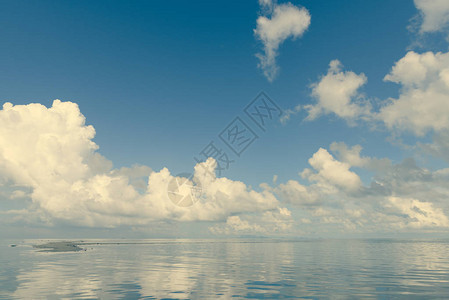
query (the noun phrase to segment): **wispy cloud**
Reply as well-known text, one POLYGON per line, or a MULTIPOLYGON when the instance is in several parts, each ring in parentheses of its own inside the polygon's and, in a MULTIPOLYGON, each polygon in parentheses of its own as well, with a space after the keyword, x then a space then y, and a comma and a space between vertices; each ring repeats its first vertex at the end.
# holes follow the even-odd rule
POLYGON ((284 110, 284 112, 280 119, 280 122, 284 125, 290 120, 291 116, 293 116, 297 114, 301 111, 301 105, 297 105, 292 109, 288 109, 284 110))

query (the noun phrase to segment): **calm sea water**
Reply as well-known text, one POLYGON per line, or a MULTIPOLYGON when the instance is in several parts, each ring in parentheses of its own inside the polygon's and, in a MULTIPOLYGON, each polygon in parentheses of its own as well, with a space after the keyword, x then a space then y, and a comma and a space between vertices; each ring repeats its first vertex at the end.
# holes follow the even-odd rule
POLYGON ((322 240, 300 241, 270 240, 238 240, 97 240, 88 242, 101 243, 81 246, 87 251, 58 253, 40 252, 31 245, 44 241, 0 241, 0 299, 70 299, 74 298, 103 299, 218 299, 241 298, 264 299, 302 298, 313 299, 330 298, 334 299, 363 298, 391 299, 395 298, 414 299, 449 298, 449 241, 363 240, 322 240), (9 247, 14 242, 18 247, 9 247))

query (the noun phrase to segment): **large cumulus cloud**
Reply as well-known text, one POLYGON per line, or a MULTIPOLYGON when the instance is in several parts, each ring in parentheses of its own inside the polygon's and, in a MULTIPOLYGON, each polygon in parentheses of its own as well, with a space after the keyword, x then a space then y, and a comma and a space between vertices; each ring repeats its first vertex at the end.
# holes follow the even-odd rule
MULTIPOLYGON (((29 191, 32 204, 24 209, 6 212, 27 219, 34 213, 44 217, 46 223, 64 222, 86 226, 112 227, 120 225, 144 225, 156 220, 172 220, 187 221, 204 220, 213 221, 224 220, 232 214, 266 211, 278 208, 278 201, 271 192, 263 190, 258 192, 247 187, 244 183, 216 177, 204 172, 200 165, 195 166, 195 180, 202 181, 203 195, 199 202, 188 209, 174 205, 167 196, 167 185, 174 177, 167 168, 155 172, 145 166, 135 166, 131 168, 113 169, 111 162, 97 152, 98 146, 93 140, 95 133, 94 127, 85 124, 85 119, 76 103, 55 100, 50 109, 40 104, 19 105, 5 104, 0 112, 0 174, 3 184, 19 188, 14 192, 17 196, 21 188, 29 191)), ((215 162, 211 159, 206 164, 214 166, 215 162)))

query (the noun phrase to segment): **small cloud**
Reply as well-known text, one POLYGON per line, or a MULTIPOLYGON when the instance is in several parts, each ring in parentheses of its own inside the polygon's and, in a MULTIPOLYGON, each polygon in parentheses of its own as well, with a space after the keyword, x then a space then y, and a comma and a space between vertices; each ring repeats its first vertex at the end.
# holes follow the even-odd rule
POLYGON ((298 105, 293 108, 294 109, 289 109, 285 110, 283 115, 281 116, 280 121, 284 126, 289 120, 290 120, 291 116, 298 114, 301 110, 301 105, 298 105))
POLYGON ((334 60, 330 62, 328 72, 316 83, 312 85, 312 95, 318 102, 314 105, 307 105, 305 107, 309 114, 306 120, 313 120, 323 114, 334 114, 350 122, 363 115, 368 115, 370 110, 369 104, 362 100, 362 96, 359 90, 367 81, 366 77, 363 73, 357 74, 351 71, 342 71, 343 67, 339 60, 334 60))
POLYGON ((259 0, 259 5, 263 8, 272 8, 273 6, 273 1, 271 0, 259 0))
POLYGON ((276 63, 276 58, 278 54, 279 47, 286 39, 290 38, 295 39, 301 36, 306 31, 310 24, 311 18, 309 11, 304 8, 298 8, 290 3, 278 5, 269 0, 260 0, 259 2, 265 15, 259 16, 257 20, 257 26, 254 32, 257 38, 262 41, 264 48, 264 53, 260 53, 256 55, 260 61, 259 65, 267 79, 271 82, 276 78, 279 69, 276 63))
POLYGON ((230 235, 253 234, 259 234, 268 235, 276 233, 285 233, 291 231, 294 222, 290 210, 286 208, 278 207, 279 208, 267 211, 260 215, 250 215, 232 216, 228 217, 225 224, 217 224, 209 228, 210 232, 217 235, 230 235))
POLYGON ((329 184, 343 188, 349 191, 354 191, 359 189, 362 185, 362 183, 358 175, 350 170, 351 166, 347 163, 341 162, 335 159, 326 149, 320 148, 309 160, 309 164, 313 167, 314 171, 308 170, 302 173, 303 177, 308 179, 310 181, 315 181, 324 184, 324 183, 329 184))

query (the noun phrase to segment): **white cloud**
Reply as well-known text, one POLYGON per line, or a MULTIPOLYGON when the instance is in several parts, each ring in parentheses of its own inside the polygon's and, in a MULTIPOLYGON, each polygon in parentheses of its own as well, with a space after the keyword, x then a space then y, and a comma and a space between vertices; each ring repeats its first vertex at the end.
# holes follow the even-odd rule
POLYGON ((273 1, 271 0, 259 0, 259 5, 262 7, 272 7, 273 5, 273 1))
POLYGON ((256 29, 254 31, 257 38, 262 41, 264 48, 264 53, 256 55, 260 61, 259 66, 263 71, 265 75, 270 82, 273 81, 277 74, 279 69, 276 63, 276 58, 278 54, 279 47, 286 39, 291 38, 295 39, 301 36, 306 31, 310 24, 311 18, 307 9, 303 8, 298 8, 290 3, 277 5, 272 3, 271 1, 259 1, 263 8, 267 5, 273 5, 271 16, 269 17, 263 15, 258 17, 256 29))
POLYGON ((294 109, 289 109, 285 110, 283 114, 280 119, 280 122, 284 125, 289 121, 292 115, 294 115, 298 114, 301 110, 301 105, 298 105, 293 108, 294 109))
POLYGON ((429 227, 449 227, 449 220, 440 208, 435 208, 433 204, 429 202, 424 202, 411 198, 389 197, 386 207, 392 208, 396 210, 401 214, 406 216, 399 217, 400 221, 395 225, 401 227, 424 228, 429 227))
POLYGON ((401 84, 401 93, 397 99, 390 98, 388 103, 381 109, 377 117, 385 123, 388 128, 403 131, 405 130, 410 131, 419 136, 423 135, 430 130, 438 131, 442 130, 449 129, 449 53, 434 53, 430 52, 419 54, 412 51, 407 53, 406 56, 399 60, 392 69, 391 73, 386 76, 384 80, 401 84))
POLYGON ((313 169, 306 169, 301 173, 310 184, 301 184, 297 181, 291 180, 284 184, 280 184, 272 189, 281 199, 297 206, 300 210, 297 216, 302 228, 306 227, 308 233, 321 233, 378 232, 389 232, 393 230, 442 230, 449 226, 446 212, 449 212, 449 187, 447 183, 449 179, 449 169, 442 169, 433 171, 417 166, 413 159, 407 159, 398 164, 392 164, 389 159, 361 156, 362 147, 358 145, 350 147, 343 143, 332 143, 330 148, 336 154, 337 160, 325 149, 318 150, 309 161, 313 169), (363 185, 358 175, 349 169, 353 166, 373 172, 371 184, 367 186, 363 185))
POLYGON ((306 169, 302 172, 302 176, 310 181, 318 182, 322 188, 329 186, 336 186, 349 191, 357 191, 361 186, 361 181, 358 175, 350 170, 351 165, 336 160, 326 149, 320 148, 309 160, 309 164, 313 167, 314 171, 310 169, 306 169))
POLYGON ((10 199, 15 200, 13 199, 27 198, 25 197, 29 196, 25 191, 21 190, 15 190, 11 193, 10 198, 10 199))
POLYGON ((444 130, 442 131, 434 134, 432 138, 432 143, 427 143, 423 144, 418 142, 418 146, 423 150, 423 152, 431 155, 435 157, 441 158, 447 162, 449 162, 449 130, 444 130))
MULTIPOLYGON (((171 202, 167 194, 168 183, 173 177, 166 168, 156 172, 145 166, 135 166, 131 168, 112 169, 112 163, 97 152, 98 147, 92 140, 95 134, 94 127, 85 125, 85 119, 75 103, 55 100, 49 109, 39 104, 19 105, 5 104, 0 112, 0 176, 7 182, 31 189, 31 198, 34 204, 26 210, 14 211, 19 217, 25 218, 37 212, 44 217, 48 223, 65 222, 86 226, 114 227, 120 225, 143 225, 156 220, 178 220, 183 221, 206 220, 213 221, 224 220, 233 213, 262 212, 276 208, 279 203, 271 192, 264 190, 257 192, 247 187, 244 183, 224 178, 212 177, 202 169, 202 165, 195 166, 195 179, 202 182, 203 198, 190 208, 178 207, 171 202)), ((206 164, 216 166, 215 162, 211 158, 206 164)))
POLYGON ((427 132, 432 130, 436 132, 449 129, 449 120, 447 116, 449 112, 449 53, 438 53, 428 52, 420 54, 410 51, 394 65, 390 74, 386 75, 384 80, 400 84, 402 89, 397 99, 392 98, 388 99, 388 103, 382 107, 376 117, 382 121, 388 128, 403 131, 410 131, 419 136, 423 135, 427 132))
POLYGON ((328 73, 312 86, 312 95, 318 103, 311 105, 306 105, 305 109, 309 111, 306 120, 313 120, 322 114, 333 114, 352 123, 357 120, 363 120, 374 126, 379 120, 389 129, 399 133, 410 132, 418 136, 422 136, 430 131, 438 132, 449 129, 449 69, 449 53, 439 53, 428 52, 421 54, 410 51, 394 65, 390 73, 385 76, 384 80, 400 84, 401 88, 399 98, 390 98, 383 102, 378 112, 372 111, 370 104, 358 90, 367 82, 366 76, 362 73, 358 75, 350 71, 343 72, 339 61, 335 60, 330 63, 328 73))
POLYGON ((239 216, 230 216, 227 220, 224 228, 220 227, 221 226, 211 227, 210 229, 213 233, 218 234, 228 234, 236 232, 242 233, 261 233, 265 230, 258 224, 251 224, 247 221, 246 220, 242 220, 239 216))
POLYGON ((350 165, 352 167, 358 167, 381 172, 387 169, 391 166, 391 161, 386 158, 380 159, 368 157, 363 157, 359 154, 363 148, 359 145, 355 145, 350 148, 343 142, 337 143, 335 142, 330 145, 330 150, 335 153, 338 159, 339 160, 350 165))
POLYGON ((276 187, 275 192, 279 195, 281 199, 290 203, 304 205, 315 205, 319 203, 320 197, 320 193, 319 189, 318 191, 312 186, 306 186, 302 184, 295 180, 289 180, 284 184, 280 184, 276 187))
POLYGON ((449 1, 445 0, 414 0, 415 5, 420 12, 422 17, 422 22, 420 28, 420 32, 423 33, 440 31, 448 27, 449 21, 449 1))
POLYGON ((353 120, 364 115, 369 114, 370 106, 362 99, 361 95, 358 91, 367 81, 366 77, 363 73, 359 74, 349 71, 342 71, 342 64, 337 60, 332 60, 329 65, 328 73, 321 78, 318 82, 312 85, 312 95, 318 102, 314 105, 308 105, 305 107, 308 111, 308 120, 313 120, 322 114, 335 114, 339 117, 349 120, 353 120))
POLYGON ((130 168, 113 169, 111 163, 97 152, 98 147, 92 140, 95 134, 94 127, 85 125, 84 117, 75 103, 56 101, 51 108, 36 104, 14 106, 7 103, 0 112, 0 176, 5 183, 10 183, 8 200, 28 204, 23 198, 31 198, 32 204, 24 209, 13 209, 1 212, 3 222, 19 221, 52 225, 64 223, 101 227, 114 227, 122 225, 143 226, 159 220, 227 222, 211 226, 211 232, 218 234, 268 234, 281 233, 290 234, 306 227, 311 232, 322 232, 328 230, 358 231, 402 229, 436 228, 447 227, 447 218, 449 190, 447 185, 449 174, 447 169, 432 171, 419 167, 410 159, 394 166, 389 160, 362 156, 362 147, 358 145, 350 147, 343 143, 332 143, 330 147, 331 153, 321 147, 309 160, 310 167, 300 173, 308 183, 303 184, 295 180, 289 180, 272 188, 265 184, 257 191, 238 181, 210 176, 204 168, 217 165, 213 159, 196 166, 194 180, 202 183, 202 197, 196 204, 188 208, 178 207, 171 202, 167 194, 167 186, 174 176, 165 168, 159 171, 153 171, 144 165, 130 168), (353 167, 369 170, 374 173, 371 186, 364 186, 353 167), (301 209, 291 212, 278 201, 275 195, 301 209))
POLYGON ((330 145, 330 150, 333 152, 337 152, 340 160, 347 163, 351 166, 362 167, 368 165, 370 161, 370 158, 366 157, 361 157, 360 154, 362 148, 360 145, 356 145, 351 148, 348 148, 346 144, 342 142, 338 143, 335 142, 330 145))
POLYGON ((264 234, 285 233, 289 232, 292 228, 294 222, 292 218, 290 210, 286 208, 279 208, 278 209, 264 212, 262 215, 252 215, 232 216, 228 217, 225 224, 218 224, 208 229, 213 233, 220 235, 264 234))
POLYGON ((334 227, 340 227, 344 231, 355 231, 359 228, 365 226, 366 221, 364 209, 346 209, 324 208, 319 208, 315 209, 310 213, 319 223, 334 227))
MULTIPOLYGON (((234 181, 224 177, 217 178, 207 173, 207 169, 198 164, 195 168, 195 175, 201 182, 203 190, 204 200, 194 205, 194 210, 191 210, 188 216, 190 219, 209 220, 219 220, 224 219, 231 214, 246 212, 262 212, 268 210, 274 209, 280 204, 273 194, 264 188, 261 192, 257 192, 249 188, 242 182, 234 181)), ((201 163, 210 165, 213 159, 209 158, 207 162, 201 163)))
POLYGON ((312 206, 323 205, 323 201, 330 196, 338 194, 342 190, 351 193, 358 191, 362 187, 362 183, 358 175, 350 170, 351 165, 347 163, 336 160, 327 150, 321 148, 308 160, 313 169, 306 168, 299 174, 312 184, 304 185, 295 180, 290 180, 275 187, 273 190, 281 199, 290 203, 305 206, 312 206))

